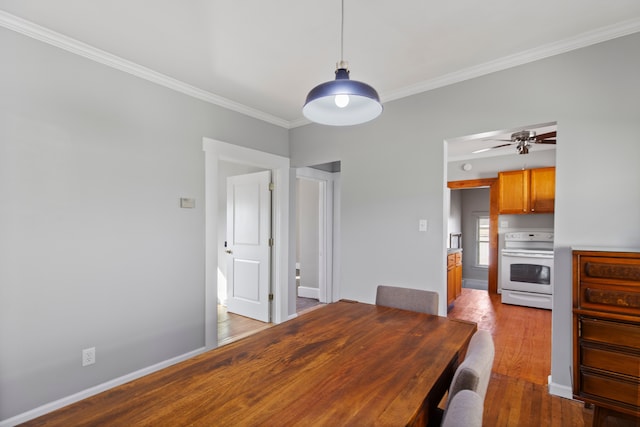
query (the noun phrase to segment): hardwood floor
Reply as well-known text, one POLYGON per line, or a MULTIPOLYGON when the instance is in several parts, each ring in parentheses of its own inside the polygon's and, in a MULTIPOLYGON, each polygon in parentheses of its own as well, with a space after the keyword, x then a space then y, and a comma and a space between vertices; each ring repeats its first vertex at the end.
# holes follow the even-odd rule
POLYGON ((448 313, 448 317, 472 321, 478 323, 478 328, 490 331, 494 339, 495 347, 495 360, 485 402, 483 425, 490 427, 514 426, 523 427, 558 426, 586 427, 592 425, 593 410, 585 408, 581 402, 550 395, 547 391, 547 385, 551 362, 551 311, 510 305, 501 303, 499 295, 490 296, 486 291, 463 289, 463 293, 455 302, 454 308, 448 313))
POLYGON ((272 324, 263 322, 235 314, 227 312, 226 307, 218 304, 218 346, 225 345, 270 327, 272 324))
MULTIPOLYGON (((235 314, 227 312, 226 307, 218 304, 218 346, 228 344, 242 338, 270 327, 274 324, 263 322, 235 314)), ((314 309, 322 307, 324 305, 317 300, 309 298, 304 298, 298 297, 296 307, 298 315, 314 309)))

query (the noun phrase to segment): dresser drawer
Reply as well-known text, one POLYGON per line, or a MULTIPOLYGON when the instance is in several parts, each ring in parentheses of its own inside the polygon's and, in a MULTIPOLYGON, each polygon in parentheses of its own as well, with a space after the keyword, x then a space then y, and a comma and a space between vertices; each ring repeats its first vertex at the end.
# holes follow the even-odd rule
POLYGON ((625 347, 633 349, 640 349, 640 324, 618 322, 598 319, 587 317, 581 317, 579 320, 580 324, 579 326, 581 330, 580 336, 583 341, 590 341, 625 347))
POLYGON ((582 396, 587 395, 594 398, 601 398, 620 403, 637 409, 640 405, 640 383, 636 381, 621 380, 617 378, 611 377, 588 371, 581 372, 582 396))
POLYGON ((622 257, 609 257, 581 256, 579 262, 577 274, 578 286, 578 303, 580 308, 584 309, 599 310, 624 314, 636 314, 640 308, 640 260, 622 257))
POLYGON ((588 367, 620 374, 627 375, 631 377, 640 377, 640 356, 637 354, 622 352, 613 349, 597 347, 583 344, 581 347, 581 365, 588 367))

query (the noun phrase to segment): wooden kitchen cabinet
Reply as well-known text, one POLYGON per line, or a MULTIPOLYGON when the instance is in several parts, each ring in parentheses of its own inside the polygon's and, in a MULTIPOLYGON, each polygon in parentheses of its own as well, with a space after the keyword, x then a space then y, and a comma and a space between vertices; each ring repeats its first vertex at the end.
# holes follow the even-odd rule
POLYGON ((508 214, 549 213, 554 212, 555 194, 555 167, 552 167, 534 169, 499 172, 499 214, 508 214))
POLYGON ((449 253, 447 257, 447 304, 449 307, 462 292, 462 251, 456 251, 458 252, 449 253))
POLYGON ((573 250, 573 393, 575 398, 595 405, 593 426, 608 425, 615 420, 633 420, 640 423, 640 252, 581 251, 573 250))

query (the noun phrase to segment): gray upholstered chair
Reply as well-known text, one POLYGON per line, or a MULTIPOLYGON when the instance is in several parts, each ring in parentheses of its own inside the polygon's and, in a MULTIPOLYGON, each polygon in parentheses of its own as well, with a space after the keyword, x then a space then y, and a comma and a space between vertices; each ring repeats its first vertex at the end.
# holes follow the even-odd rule
MULTIPOLYGON (((444 412, 438 411, 430 416, 429 422, 429 426, 437 426, 448 417, 448 413, 457 395, 466 390, 472 391, 478 396, 481 408, 483 408, 495 354, 495 349, 493 340, 490 332, 483 330, 478 330, 472 337, 469 344, 465 358, 455 371, 448 393, 447 401, 444 412)), ((468 424, 445 424, 450 426, 455 425, 466 425, 468 424)), ((480 415, 480 424, 482 419, 480 415)), ((456 417, 455 420, 460 419, 456 417)))
POLYGON ((382 285, 377 286, 376 301, 376 305, 384 306, 418 312, 437 315, 438 313, 438 292, 422 290, 382 285))
POLYGON ((483 330, 478 330, 472 337, 469 344, 465 358, 458 367, 454 375, 449 391, 449 399, 453 398, 460 390, 471 390, 477 393, 484 400, 488 386, 495 354, 495 349, 493 340, 490 332, 483 330))
POLYGON ((442 427, 482 427, 484 406, 484 401, 480 395, 470 390, 461 390, 451 400, 447 411, 442 421, 442 427))

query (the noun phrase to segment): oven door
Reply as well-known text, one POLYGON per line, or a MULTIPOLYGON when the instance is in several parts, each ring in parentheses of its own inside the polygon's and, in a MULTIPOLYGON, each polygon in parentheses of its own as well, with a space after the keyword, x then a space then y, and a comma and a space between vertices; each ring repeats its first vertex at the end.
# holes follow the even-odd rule
POLYGON ((504 249, 502 252, 502 289, 545 294, 553 294, 553 252, 549 251, 528 251, 504 249))

